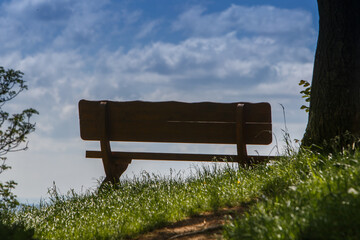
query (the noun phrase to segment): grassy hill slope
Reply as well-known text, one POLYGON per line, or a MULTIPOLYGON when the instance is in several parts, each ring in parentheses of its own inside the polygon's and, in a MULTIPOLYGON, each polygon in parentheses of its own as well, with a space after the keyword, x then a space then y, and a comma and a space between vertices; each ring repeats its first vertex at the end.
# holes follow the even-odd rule
POLYGON ((251 205, 246 213, 234 218, 225 228, 223 237, 229 239, 360 239, 360 153, 346 151, 325 157, 311 152, 303 151, 292 156, 282 158, 275 162, 245 169, 239 169, 226 165, 200 169, 191 177, 185 178, 180 174, 170 177, 162 177, 145 173, 136 179, 129 181, 122 181, 116 189, 110 187, 96 193, 78 194, 72 191, 66 195, 59 195, 54 186, 51 191, 52 196, 50 203, 42 203, 40 207, 24 206, 12 215, 6 224, 16 223, 34 230, 36 239, 125 239, 134 238, 143 233, 206 211, 216 211, 221 208, 245 205, 251 205))

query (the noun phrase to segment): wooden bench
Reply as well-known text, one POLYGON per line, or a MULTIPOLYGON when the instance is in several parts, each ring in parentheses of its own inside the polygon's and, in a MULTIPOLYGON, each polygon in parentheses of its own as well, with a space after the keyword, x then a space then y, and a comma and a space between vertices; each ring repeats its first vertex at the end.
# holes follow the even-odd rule
POLYGON ((102 158, 106 177, 104 182, 116 183, 133 159, 154 160, 205 161, 220 161, 237 162, 241 164, 247 164, 252 161, 257 162, 267 160, 268 156, 248 156, 246 148, 246 144, 263 145, 270 144, 272 140, 271 107, 269 103, 219 103, 205 102, 195 103, 173 102, 153 102, 133 101, 125 102, 103 101, 94 101, 80 100, 79 105, 80 131, 82 140, 100 141, 101 151, 86 151, 86 158, 102 158), (145 142, 188 143, 223 144, 237 144, 237 155, 197 154, 137 152, 111 152, 110 141, 145 142))

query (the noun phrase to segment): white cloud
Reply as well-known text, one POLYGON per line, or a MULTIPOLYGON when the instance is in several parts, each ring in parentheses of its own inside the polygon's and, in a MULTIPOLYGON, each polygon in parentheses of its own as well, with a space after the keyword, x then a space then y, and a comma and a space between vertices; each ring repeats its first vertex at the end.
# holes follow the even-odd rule
POLYGON ((61 34, 57 36, 54 40, 54 46, 61 48, 70 46, 74 47, 78 47, 78 44, 86 45, 96 41, 102 37, 102 29, 106 26, 109 13, 103 9, 105 2, 99 1, 78 1, 72 5, 73 13, 69 19, 69 20, 62 30, 61 34))
POLYGON ((198 6, 191 8, 179 16, 178 20, 173 25, 173 30, 182 30, 198 36, 214 36, 223 34, 234 30, 242 32, 246 32, 258 34, 275 34, 304 33, 308 32, 312 20, 311 15, 307 12, 299 10, 293 10, 276 8, 272 6, 260 6, 248 7, 233 5, 231 7, 221 12, 206 14, 206 9, 198 6))
POLYGON ((36 20, 41 20, 52 21, 62 19, 66 19, 70 14, 72 10, 69 4, 72 2, 68 0, 53 1, 47 0, 20 0, 16 1, 11 1, 3 5, 5 11, 10 15, 14 15, 18 18, 24 18, 28 19, 32 17, 36 20))
MULTIPOLYGON (((134 48, 127 52, 119 51, 112 54, 103 54, 99 61, 100 69, 108 69, 104 74, 104 78, 113 83, 118 83, 117 88, 113 89, 118 92, 122 83, 130 87, 134 91, 140 91, 139 98, 144 94, 153 96, 152 91, 159 92, 159 89, 164 89, 169 95, 169 89, 175 92, 180 91, 188 92, 185 96, 193 95, 206 99, 208 95, 206 89, 216 88, 219 92, 228 89, 238 89, 238 97, 246 86, 248 94, 257 94, 250 90, 263 82, 270 84, 290 80, 294 86, 298 80, 293 76, 285 76, 278 70, 284 65, 298 67, 311 65, 313 54, 308 48, 283 44, 275 39, 267 37, 239 38, 233 33, 222 36, 207 38, 189 38, 177 44, 159 42, 138 48, 134 48)), ((303 73, 307 78, 312 69, 307 66, 306 71, 297 71, 297 77, 303 73)), ((289 94, 297 94, 292 89, 282 89, 289 94)))
POLYGON ((121 12, 121 18, 125 24, 126 25, 131 25, 139 21, 142 15, 142 11, 140 10, 129 11, 125 9, 122 9, 121 12))
POLYGON ((102 35, 100 34, 108 22, 108 19, 119 13, 113 12, 111 15, 106 9, 107 1, 85 0, 76 1, 66 0, 51 1, 49 0, 13 0, 1 4, 0 17, 0 43, 7 48, 1 48, 0 51, 10 52, 12 50, 19 50, 34 53, 34 49, 59 48, 77 48, 90 43, 97 42, 102 35))
POLYGON ((156 32, 156 27, 162 22, 159 20, 155 20, 148 22, 142 25, 137 35, 136 33, 136 38, 143 38, 152 33, 154 33, 155 30, 156 32))
POLYGON ((259 84, 255 87, 255 92, 258 92, 259 94, 276 96, 277 95, 282 95, 289 94, 295 96, 299 95, 299 100, 300 98, 299 92, 300 92, 298 84, 300 80, 304 79, 310 81, 312 76, 313 64, 310 62, 306 63, 292 62, 293 63, 285 62, 277 62, 272 67, 276 74, 276 80, 269 81, 265 81, 259 84))

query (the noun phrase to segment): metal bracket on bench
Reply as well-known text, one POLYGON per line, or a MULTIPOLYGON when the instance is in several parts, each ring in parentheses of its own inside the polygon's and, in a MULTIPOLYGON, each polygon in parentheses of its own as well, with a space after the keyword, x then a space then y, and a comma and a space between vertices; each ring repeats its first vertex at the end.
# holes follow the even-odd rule
POLYGON ((245 127, 244 108, 244 104, 238 104, 236 110, 236 134, 237 150, 237 154, 239 159, 239 163, 242 165, 246 164, 248 160, 246 145, 245 133, 244 132, 245 127))

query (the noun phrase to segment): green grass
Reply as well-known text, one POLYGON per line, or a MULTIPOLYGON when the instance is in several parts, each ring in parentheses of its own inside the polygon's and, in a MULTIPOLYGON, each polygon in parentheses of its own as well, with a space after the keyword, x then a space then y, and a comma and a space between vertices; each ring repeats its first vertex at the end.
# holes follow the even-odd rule
POLYGON ((344 152, 335 156, 324 157, 309 153, 303 153, 289 159, 288 163, 280 162, 278 167, 283 167, 285 171, 289 171, 293 175, 279 184, 285 187, 281 192, 278 191, 270 197, 264 196, 262 201, 252 207, 244 216, 240 217, 227 226, 224 235, 227 239, 322 239, 360 239, 360 156, 359 152, 352 154, 344 152), (285 182, 289 182, 292 178, 292 184, 286 188, 285 182))
POLYGON ((96 193, 79 194, 72 192, 66 195, 60 195, 54 187, 51 191, 51 202, 42 203, 40 207, 25 206, 11 215, 11 222, 34 230, 36 239, 123 239, 135 237, 142 233, 205 211, 251 203, 248 212, 231 221, 224 230, 224 237, 228 239, 360 239, 360 152, 350 153, 344 152, 335 156, 325 157, 309 152, 303 151, 290 157, 285 157, 269 165, 259 165, 251 169, 236 169, 229 166, 206 168, 199 169, 192 177, 184 178, 181 174, 171 177, 162 177, 145 173, 133 180, 122 181, 117 189, 108 188, 96 193))
POLYGON ((202 168, 192 177, 185 179, 180 175, 173 177, 162 177, 145 173, 141 176, 131 181, 124 181, 115 189, 108 188, 98 193, 89 193, 82 196, 72 192, 65 196, 59 195, 55 188, 52 192, 51 203, 44 203, 39 207, 24 207, 13 216, 15 222, 24 223, 27 227, 35 229, 36 237, 42 239, 118 239, 134 237, 142 233, 169 223, 183 219, 188 216, 211 210, 215 211, 220 207, 237 205, 250 201, 257 196, 263 184, 264 178, 255 172, 242 169, 238 171, 230 167, 216 168, 202 168))

